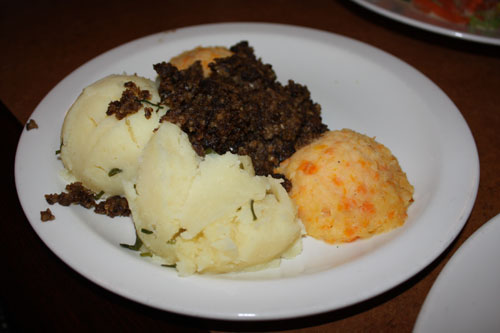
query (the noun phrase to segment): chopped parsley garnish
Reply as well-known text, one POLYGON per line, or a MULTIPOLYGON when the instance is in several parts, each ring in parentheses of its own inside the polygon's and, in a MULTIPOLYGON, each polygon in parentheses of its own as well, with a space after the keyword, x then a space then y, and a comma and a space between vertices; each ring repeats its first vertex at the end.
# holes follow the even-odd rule
POLYGON ((254 201, 255 200, 251 199, 250 204, 250 206, 254 222, 256 219, 257 221, 257 217, 254 210, 254 201))
POLYGON ((216 154, 215 150, 214 150, 211 148, 207 148, 206 150, 205 148, 205 153, 206 155, 211 154, 216 154))
POLYGON ((122 172, 124 170, 122 170, 118 168, 114 168, 110 170, 108 174, 109 177, 111 177, 117 174, 122 172))
POLYGON ((154 111, 157 112, 161 109, 163 109, 163 106, 159 104, 161 103, 156 103, 156 104, 149 101, 145 99, 141 99, 143 100, 137 100, 141 103, 145 103, 156 107, 158 108, 154 111))
POLYGON ((139 251, 143 243, 142 242, 140 238, 136 235, 136 239, 135 244, 132 245, 128 244, 120 243, 120 247, 121 246, 128 249, 135 251, 139 251))
POLYGON ((142 227, 141 232, 147 234, 152 234, 153 232, 153 231, 143 228, 142 227))
POLYGON ((100 191, 98 194, 94 195, 94 199, 97 200, 98 200, 103 196, 105 192, 104 191, 100 191))
POLYGON ((58 155, 61 153, 61 149, 62 149, 63 142, 61 142, 60 145, 59 149, 55 151, 55 154, 58 155))

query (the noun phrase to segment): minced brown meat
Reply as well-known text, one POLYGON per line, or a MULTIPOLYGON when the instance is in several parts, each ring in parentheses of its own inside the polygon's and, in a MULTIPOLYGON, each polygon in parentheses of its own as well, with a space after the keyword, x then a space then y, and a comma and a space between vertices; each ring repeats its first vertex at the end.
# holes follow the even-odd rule
POLYGON ((37 129, 38 127, 38 126, 35 120, 31 119, 27 122, 26 127, 26 128, 28 131, 33 129, 37 129))
POLYGON ((201 64, 197 62, 187 69, 180 71, 171 64, 164 62, 153 65, 161 80, 159 91, 163 103, 171 108, 162 119, 179 125, 188 135, 193 147, 200 156, 204 156, 205 152, 210 149, 220 154, 228 151, 242 155, 250 155, 257 175, 266 175, 273 174, 273 170, 279 163, 292 155, 297 149, 310 142, 328 129, 322 122, 319 105, 310 100, 310 93, 306 87, 291 81, 285 86, 278 82, 271 65, 265 64, 255 56, 252 48, 245 42, 240 42, 229 49, 235 54, 229 57, 216 59, 214 63, 210 64, 211 72, 210 77, 204 78, 201 64))
POLYGON ((48 207, 45 211, 41 211, 40 214, 41 221, 44 222, 55 220, 55 216, 54 216, 49 208, 48 207))
POLYGON ((58 203, 63 206, 68 206, 72 204, 78 204, 88 209, 93 208, 96 213, 106 215, 111 217, 120 216, 129 216, 131 213, 126 199, 119 196, 114 196, 98 203, 96 201, 96 194, 92 191, 84 187, 81 182, 75 182, 70 184, 66 185, 66 192, 62 192, 59 194, 46 194, 45 197, 47 202, 52 205, 58 203))
MULTIPOLYGON (((116 119, 120 120, 128 116, 128 115, 136 113, 142 106, 142 101, 147 101, 151 99, 151 93, 147 90, 141 90, 134 82, 130 81, 124 84, 125 88, 120 99, 121 100, 110 102, 108 108, 106 112, 107 115, 115 115, 116 119)), ((148 120, 151 116, 152 108, 146 106, 145 110, 145 116, 148 120)))
POLYGON ((63 192, 59 194, 46 194, 45 197, 47 202, 52 205, 58 203, 63 206, 68 206, 72 204, 78 204, 88 209, 95 206, 95 194, 90 190, 84 187, 81 182, 75 182, 65 186, 67 192, 63 192))
POLYGON ((96 206, 94 211, 99 214, 107 215, 111 217, 118 216, 128 216, 131 214, 130 210, 128 206, 128 202, 126 198, 118 196, 113 196, 108 198, 104 201, 99 202, 96 206))

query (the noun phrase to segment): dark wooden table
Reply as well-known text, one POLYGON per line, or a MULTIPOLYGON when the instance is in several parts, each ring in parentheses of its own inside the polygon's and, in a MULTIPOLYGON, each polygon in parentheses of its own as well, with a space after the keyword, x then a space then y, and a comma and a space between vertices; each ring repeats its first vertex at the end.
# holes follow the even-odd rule
POLYGON ((69 2, 60 1, 3 1, 0 6, 0 41, 3 49, 0 55, 0 83, 2 150, 6 160, 1 166, 7 176, 2 181, 2 217, 0 239, 3 262, 0 323, 7 331, 133 331, 137 332, 170 331, 266 331, 289 330, 300 332, 411 331, 427 293, 444 265, 460 245, 476 230, 500 211, 500 137, 497 132, 500 128, 500 47, 468 42, 437 35, 398 23, 372 13, 348 1, 322 0, 298 1, 151 1, 99 1, 93 0, 69 2), (434 81, 453 101, 461 111, 472 131, 479 151, 481 177, 477 199, 467 224, 454 243, 435 261, 414 277, 384 294, 351 307, 310 317, 270 322, 228 322, 193 318, 152 309, 116 295, 83 278, 57 258, 35 234, 24 215, 17 198, 13 175, 15 150, 22 126, 41 99, 64 77, 90 59, 116 46, 153 33, 197 24, 240 21, 272 22, 317 28, 360 40, 390 53, 413 66, 434 81))

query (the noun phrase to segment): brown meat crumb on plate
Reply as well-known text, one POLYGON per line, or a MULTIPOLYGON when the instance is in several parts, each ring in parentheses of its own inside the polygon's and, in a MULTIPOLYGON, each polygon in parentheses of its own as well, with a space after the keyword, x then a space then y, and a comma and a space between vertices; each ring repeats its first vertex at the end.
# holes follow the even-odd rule
POLYGON ((113 196, 108 198, 104 201, 99 202, 96 206, 94 211, 99 214, 106 215, 110 217, 121 216, 129 216, 131 213, 128 204, 127 199, 123 197, 117 196, 113 196))
POLYGON ((26 127, 26 128, 28 131, 33 129, 37 129, 38 127, 38 126, 35 120, 31 119, 27 122, 26 127))
POLYGON ((49 208, 48 207, 45 211, 41 211, 40 214, 41 221, 44 222, 55 220, 55 216, 54 216, 49 208))
POLYGON ((58 203, 63 206, 68 206, 72 204, 78 204, 88 209, 94 208, 94 212, 112 217, 119 216, 130 216, 130 210, 126 198, 118 196, 113 196, 101 202, 97 203, 97 195, 92 191, 84 187, 81 182, 74 182, 66 186, 66 192, 62 192, 58 194, 46 194, 45 197, 47 202, 52 205, 53 204, 58 203))

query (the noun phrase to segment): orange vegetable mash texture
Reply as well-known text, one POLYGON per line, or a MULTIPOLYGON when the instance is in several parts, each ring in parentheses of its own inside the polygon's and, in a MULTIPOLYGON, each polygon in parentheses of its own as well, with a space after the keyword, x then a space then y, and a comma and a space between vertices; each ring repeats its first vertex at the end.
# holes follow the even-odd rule
POLYGON ((344 128, 343 130, 327 132, 315 141, 299 150, 287 160, 283 161, 276 171, 285 174, 292 183, 291 198, 298 207, 298 213, 309 235, 315 238, 331 243, 351 242, 359 238, 368 238, 378 233, 385 232, 402 225, 407 217, 407 209, 412 200, 413 189, 405 174, 401 169, 397 160, 387 148, 369 137, 344 128))
POLYGON ((218 58, 230 57, 233 53, 225 47, 198 47, 192 50, 186 51, 175 57, 170 60, 170 63, 176 67, 180 70, 186 69, 187 68, 197 61, 200 61, 205 77, 209 76, 211 71, 207 64, 214 62, 213 61, 218 58))

